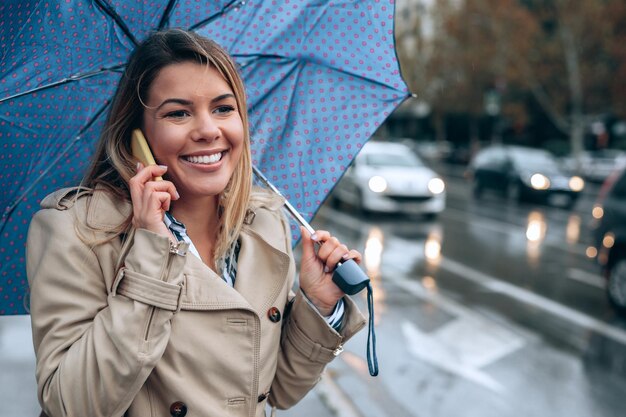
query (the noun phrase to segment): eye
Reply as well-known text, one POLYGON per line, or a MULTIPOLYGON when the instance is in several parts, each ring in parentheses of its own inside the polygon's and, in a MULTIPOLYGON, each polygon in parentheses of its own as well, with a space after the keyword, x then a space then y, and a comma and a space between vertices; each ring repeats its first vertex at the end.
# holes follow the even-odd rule
POLYGON ((216 108, 215 107, 214 113, 219 114, 227 114, 235 110, 235 107, 230 105, 221 105, 216 108))
POLYGON ((166 118, 181 119, 189 116, 189 114, 187 111, 183 110, 177 110, 166 113, 165 116, 166 118))

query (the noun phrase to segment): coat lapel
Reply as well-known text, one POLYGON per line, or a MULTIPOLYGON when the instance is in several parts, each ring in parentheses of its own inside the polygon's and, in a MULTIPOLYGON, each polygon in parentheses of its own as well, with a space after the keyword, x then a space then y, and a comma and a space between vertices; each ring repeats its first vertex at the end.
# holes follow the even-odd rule
POLYGON ((107 192, 100 187, 96 187, 90 200, 87 215, 87 223, 90 227, 101 230, 114 230, 126 221, 132 213, 132 205, 127 201, 122 201, 117 199, 112 195, 107 192))
POLYGON ((261 317, 267 314, 269 308, 275 306, 281 308, 286 299, 281 302, 277 301, 279 294, 290 285, 295 274, 295 269, 291 254, 290 229, 281 212, 284 202, 283 198, 263 190, 255 190, 253 194, 250 213, 240 235, 241 245, 235 289, 244 297, 261 317), (258 204, 253 201, 262 202, 258 204))
POLYGON ((186 286, 182 308, 189 310, 213 310, 235 308, 253 309, 259 316, 265 315, 267 311, 274 303, 280 292, 283 288, 288 277, 290 259, 288 255, 274 247, 253 232, 247 231, 241 234, 241 244, 237 267, 237 275, 233 289, 218 275, 193 254, 189 253, 184 272, 186 276, 186 286))
POLYGON ((265 315, 269 308, 274 305, 279 294, 284 287, 288 277, 290 262, 290 256, 273 246, 252 231, 244 231, 241 235, 241 247, 237 269, 237 278, 235 282, 235 290, 242 295, 260 316, 265 315))
POLYGON ((192 253, 188 253, 183 273, 185 274, 185 288, 182 303, 182 309, 189 310, 209 310, 232 309, 240 308, 247 309, 252 309, 247 300, 239 293, 229 286, 224 280, 192 253))

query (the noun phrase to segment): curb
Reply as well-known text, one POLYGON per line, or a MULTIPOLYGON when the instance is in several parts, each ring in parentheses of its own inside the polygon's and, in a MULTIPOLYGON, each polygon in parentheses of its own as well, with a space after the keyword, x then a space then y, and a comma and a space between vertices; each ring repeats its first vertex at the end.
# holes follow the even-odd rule
POLYGON ((337 417, 364 417, 357 409, 349 397, 345 394, 337 383, 333 379, 328 371, 323 374, 321 379, 317 386, 318 395, 319 395, 322 401, 332 413, 337 417))

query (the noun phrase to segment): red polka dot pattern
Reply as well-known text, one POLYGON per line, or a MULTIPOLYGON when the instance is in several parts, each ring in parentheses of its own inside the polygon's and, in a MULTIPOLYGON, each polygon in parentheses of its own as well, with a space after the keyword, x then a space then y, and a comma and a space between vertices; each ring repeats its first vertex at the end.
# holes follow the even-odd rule
MULTIPOLYGON (((24 266, 25 240, 29 222, 44 196, 56 189, 77 184, 88 164, 105 116, 105 110, 120 77, 119 67, 123 66, 136 41, 140 41, 163 21, 165 26, 190 28, 202 24, 195 30, 216 40, 231 52, 240 66, 247 88, 255 163, 301 213, 309 221, 362 145, 407 95, 407 89, 400 75, 393 42, 394 1, 328 2, 297 0, 202 1, 178 0, 166 20, 162 20, 168 1, 108 1, 109 7, 117 16, 117 22, 99 5, 89 0, 4 0, 0 5, 0 208, 0 314, 22 314, 27 311, 28 287, 24 266), (76 74, 85 76, 68 83, 62 80, 76 74), (28 91, 48 85, 53 86, 34 92, 28 91), (222 8, 229 4, 229 8, 221 15, 222 8)), ((294 242, 299 238, 294 225, 294 242)))

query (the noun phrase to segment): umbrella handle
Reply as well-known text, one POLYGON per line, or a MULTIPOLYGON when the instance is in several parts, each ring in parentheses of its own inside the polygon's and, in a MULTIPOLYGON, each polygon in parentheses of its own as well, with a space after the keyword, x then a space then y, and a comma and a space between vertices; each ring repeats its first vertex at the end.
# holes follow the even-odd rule
POLYGON ((353 259, 350 259, 344 262, 339 262, 334 270, 332 280, 343 292, 349 295, 353 295, 356 294, 368 286, 370 282, 369 278, 353 259))
MULTIPOLYGON (((345 294, 352 295, 356 294, 367 287, 367 294, 369 317, 367 345, 367 359, 370 376, 377 376, 379 371, 376 350, 376 341, 374 323, 374 314, 373 291, 369 278, 352 258, 346 261, 338 263, 333 273, 332 280, 345 294)), ((312 235, 315 231, 312 227, 285 198, 285 206, 291 215, 312 235)), ((252 166, 253 172, 265 185, 278 195, 284 198, 278 189, 254 166, 252 166)))

